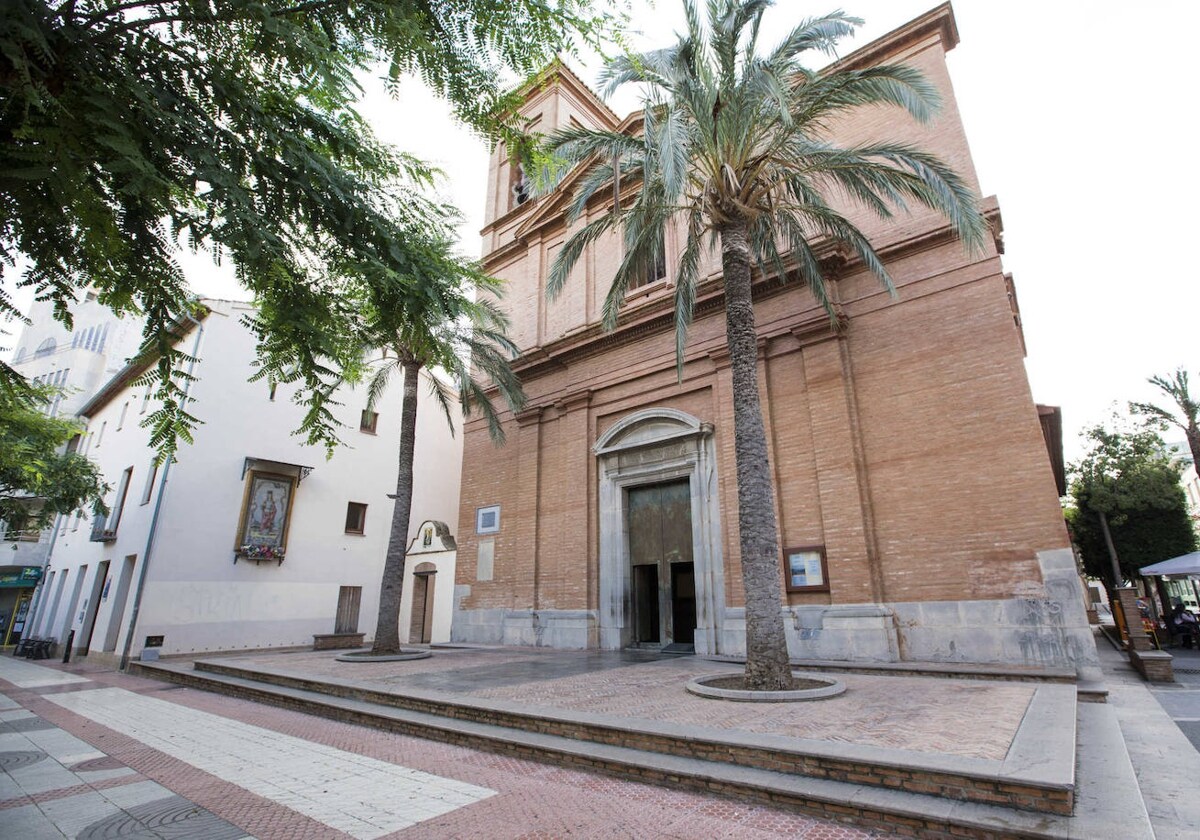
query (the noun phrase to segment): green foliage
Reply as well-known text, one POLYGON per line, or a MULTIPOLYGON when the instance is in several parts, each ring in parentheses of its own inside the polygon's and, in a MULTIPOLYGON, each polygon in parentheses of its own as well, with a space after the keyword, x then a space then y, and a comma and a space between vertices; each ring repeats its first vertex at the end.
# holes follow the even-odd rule
POLYGON ((441 375, 430 376, 430 393, 450 419, 452 402, 459 401, 465 418, 478 411, 485 419, 494 442, 501 445, 506 437, 491 397, 498 396, 515 412, 524 405, 524 393, 510 362, 520 352, 507 336, 508 320, 496 303, 502 292, 502 283, 452 255, 448 241, 430 243, 425 264, 411 267, 420 274, 412 274, 395 283, 377 283, 365 288, 365 298, 361 301, 362 333, 369 348, 386 348, 389 354, 362 365, 369 378, 369 403, 372 408, 382 396, 392 375, 413 362, 419 368, 437 369, 441 375))
POLYGON ((680 361, 696 297, 703 255, 728 224, 747 225, 754 257, 761 271, 784 278, 800 277, 835 318, 817 251, 824 240, 844 245, 890 289, 892 279, 865 236, 826 199, 830 194, 849 198, 885 220, 917 203, 943 213, 970 248, 980 247, 987 229, 972 190, 952 169, 932 155, 902 144, 882 143, 840 147, 830 142, 829 126, 860 107, 896 105, 921 122, 929 120, 939 107, 938 91, 915 69, 898 65, 817 73, 803 66, 806 53, 832 54, 839 40, 853 33, 861 21, 840 12, 801 21, 768 51, 759 44, 760 26, 770 0, 711 0, 704 21, 695 0, 684 0, 688 29, 673 46, 640 55, 622 55, 609 63, 602 77, 606 93, 631 82, 644 88, 644 131, 640 137, 581 128, 559 131, 549 137, 547 153, 553 164, 540 174, 548 188, 577 166, 583 166, 568 214, 572 223, 582 216, 589 203, 615 182, 641 184, 631 204, 614 207, 573 234, 552 265, 546 288, 551 296, 558 294, 587 245, 613 230, 623 232, 624 255, 604 304, 604 324, 614 327, 628 289, 659 261, 667 222, 678 219, 687 232, 675 284, 677 355, 680 361), (794 261, 797 270, 789 271, 785 260, 794 261))
POLYGON ((1133 402, 1129 404, 1130 412, 1147 418, 1163 430, 1174 425, 1184 432, 1193 461, 1200 470, 1200 401, 1191 396, 1189 388, 1189 379, 1186 370, 1179 367, 1171 378, 1154 375, 1148 381, 1169 398, 1173 404, 1169 410, 1154 404, 1133 402))
POLYGON ((103 511, 103 497, 108 489, 97 467, 84 456, 61 451, 66 443, 82 430, 76 420, 50 416, 45 412, 57 394, 53 389, 31 388, 0 389, 0 518, 13 530, 39 529, 50 523, 56 514, 65 514, 80 507, 98 505, 103 511))
POLYGON ((1069 492, 1073 503, 1065 514, 1089 575, 1111 579, 1111 564, 1099 521, 1099 513, 1106 513, 1123 574, 1132 578, 1141 567, 1193 551, 1196 547, 1196 535, 1189 517, 1184 492, 1179 480, 1182 465, 1171 458, 1161 438, 1152 427, 1134 427, 1115 418, 1111 428, 1098 425, 1084 433, 1090 447, 1084 457, 1070 467, 1072 479, 1069 492))
MULTIPOLYGON (((194 422, 184 409, 179 371, 184 358, 171 338, 171 327, 190 306, 187 286, 176 257, 181 244, 233 262, 239 280, 262 305, 258 325, 263 376, 291 376, 314 395, 309 406, 321 416, 329 382, 357 348, 353 287, 404 276, 409 262, 422 260, 427 237, 444 239, 446 210, 423 194, 432 174, 423 165, 380 144, 353 108, 360 91, 354 77, 383 61, 393 85, 406 73, 416 73, 448 100, 464 123, 490 136, 514 138, 514 129, 495 117, 508 109, 500 71, 531 72, 580 39, 596 40, 613 19, 581 0, 8 0, 0 5, 0 274, 27 258, 19 283, 55 304, 57 318, 70 327, 69 305, 88 283, 116 314, 141 313, 146 322, 142 355, 153 359, 161 417, 155 423, 166 456, 194 422)), ((11 300, 0 291, 0 315, 15 314, 11 300)), ((327 444, 333 431, 327 422, 312 433, 327 444)), ((0 380, 12 383, 18 374, 0 363, 0 380)))

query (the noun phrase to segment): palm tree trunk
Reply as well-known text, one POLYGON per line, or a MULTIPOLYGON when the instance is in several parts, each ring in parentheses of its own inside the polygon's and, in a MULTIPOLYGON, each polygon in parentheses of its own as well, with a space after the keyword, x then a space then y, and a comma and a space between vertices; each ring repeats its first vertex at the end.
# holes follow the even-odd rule
POLYGON ((745 686, 753 690, 788 690, 793 686, 781 609, 780 556, 772 484, 758 388, 757 339, 751 291, 751 270, 748 232, 745 223, 734 223, 720 228, 728 346, 733 384, 734 424, 741 564, 745 593, 747 656, 745 686))
POLYGON ((1111 564, 1111 572, 1113 576, 1113 583, 1114 591, 1122 586, 1123 575, 1121 571, 1117 552, 1111 534, 1106 513, 1099 510, 1098 515, 1100 521, 1101 529, 1111 564))
POLYGON ((399 625, 413 487, 413 471, 420 363, 408 359, 402 363, 403 377, 403 395, 401 407, 401 424, 399 452, 399 464, 390 533, 381 586, 378 618, 372 653, 379 655, 400 653, 399 625))
POLYGON ((1198 426, 1194 418, 1189 417, 1187 425, 1185 428, 1185 434, 1193 460, 1193 464, 1199 475, 1200 473, 1200 426, 1198 426))

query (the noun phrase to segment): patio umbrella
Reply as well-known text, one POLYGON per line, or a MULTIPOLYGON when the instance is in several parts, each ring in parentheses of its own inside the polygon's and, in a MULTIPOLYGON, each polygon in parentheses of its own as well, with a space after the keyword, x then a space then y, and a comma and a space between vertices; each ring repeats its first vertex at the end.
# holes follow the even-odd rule
POLYGON ((1143 576, 1157 576, 1173 578, 1185 578, 1191 576, 1200 576, 1200 551, 1197 551, 1141 568, 1139 574, 1143 576))

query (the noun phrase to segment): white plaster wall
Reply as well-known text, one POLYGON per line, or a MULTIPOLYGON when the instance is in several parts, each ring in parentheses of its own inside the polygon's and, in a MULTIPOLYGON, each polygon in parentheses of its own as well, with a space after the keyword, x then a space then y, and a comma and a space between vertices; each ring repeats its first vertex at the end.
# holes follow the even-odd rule
MULTIPOLYGON (((339 586, 362 586, 359 630, 373 637, 381 572, 391 517, 398 453, 400 382, 397 378, 381 403, 376 435, 359 432, 359 417, 367 399, 362 392, 346 391, 339 411, 345 443, 330 459, 292 434, 303 414, 291 401, 293 389, 280 385, 272 402, 265 382, 249 383, 254 347, 252 334, 239 322, 253 310, 248 304, 207 301, 213 311, 205 320, 191 411, 203 423, 195 429, 195 444, 182 446, 170 472, 132 652, 137 656, 146 635, 164 635, 164 654, 311 644, 313 634, 333 632, 339 586), (233 560, 244 490, 243 463, 247 456, 314 468, 296 489, 285 562, 233 560), (364 535, 349 535, 343 529, 349 501, 368 504, 364 535)), ((153 455, 147 430, 138 426, 143 390, 130 386, 95 413, 88 426, 95 432, 107 422, 103 440, 93 438, 88 455, 98 462, 114 490, 125 468, 135 469, 115 542, 90 542, 91 527, 86 517, 76 530, 74 516, 60 534, 50 561, 53 569, 69 570, 68 595, 81 565, 89 566, 81 598, 89 594, 99 561, 110 559, 110 575, 116 575, 126 555, 144 556, 158 484, 148 504, 140 504, 153 455), (124 403, 131 404, 124 426, 116 428, 124 403)), ((412 534, 424 518, 454 519, 457 514, 462 435, 452 437, 440 409, 426 398, 419 409, 412 534)), ((100 649, 117 606, 115 579, 97 614, 92 650, 100 649)), ((54 625, 43 633, 63 638, 72 625, 79 628, 79 608, 68 618, 61 606, 54 625)), ((193 329, 180 346, 190 353, 197 333, 193 329)), ((126 628, 122 625, 115 652, 122 650, 126 628)), ((120 623, 127 625, 131 613, 126 609, 120 623)))
MULTIPOLYGON (((454 604, 454 578, 457 553, 453 533, 448 531, 449 539, 444 540, 437 534, 437 523, 427 519, 419 524, 407 552, 400 616, 401 638, 411 642, 419 641, 410 637, 415 571, 418 566, 431 563, 437 571, 431 577, 430 585, 434 586, 433 610, 430 643, 435 644, 450 641, 454 604), (434 528, 430 547, 425 549, 422 538, 424 527, 434 528)), ((446 520, 438 520, 439 523, 448 527, 446 520)))

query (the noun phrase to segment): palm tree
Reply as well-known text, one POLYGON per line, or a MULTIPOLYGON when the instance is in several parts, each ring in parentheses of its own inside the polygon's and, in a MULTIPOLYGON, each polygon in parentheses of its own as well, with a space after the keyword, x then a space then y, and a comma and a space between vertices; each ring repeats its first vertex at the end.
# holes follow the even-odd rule
POLYGON ((741 563, 746 595, 747 687, 767 691, 792 685, 782 619, 778 532, 758 389, 756 335, 751 286, 753 268, 787 278, 784 256, 832 317, 834 312, 816 250, 829 242, 847 247, 889 290, 893 287, 886 268, 863 233, 825 199, 832 191, 887 219, 911 201, 942 212, 970 248, 981 244, 986 228, 971 188, 936 157, 904 144, 884 143, 839 147, 828 139, 828 126, 855 108, 880 104, 897 105, 922 122, 937 112, 938 94, 918 71, 901 65, 815 73, 800 63, 807 51, 832 52, 838 39, 851 34, 861 21, 839 12, 801 22, 767 53, 759 51, 760 26, 771 0, 709 0, 704 23, 694 0, 684 0, 687 30, 670 48, 612 59, 601 75, 606 95, 627 82, 644 86, 643 133, 638 137, 579 128, 560 131, 548 138, 548 151, 558 166, 550 182, 578 164, 583 168, 567 214, 573 224, 602 190, 613 190, 611 211, 581 228, 563 247, 548 276, 547 293, 557 295, 584 249, 612 230, 622 232, 625 252, 602 309, 606 328, 614 328, 628 288, 662 260, 664 226, 678 218, 687 232, 674 286, 677 368, 682 372, 682 357, 706 251, 719 245, 734 399, 734 426, 741 563), (620 203, 621 181, 640 184, 628 207, 620 203))
POLYGON ((449 257, 446 243, 433 243, 430 263, 419 277, 406 277, 407 283, 378 285, 368 291, 364 308, 364 333, 371 347, 387 351, 369 364, 375 369, 369 380, 368 410, 373 410, 395 374, 402 375, 401 421, 398 471, 391 528, 381 584, 380 601, 372 655, 400 653, 399 624, 411 508, 419 383, 421 371, 426 369, 430 395, 439 402, 450 422, 453 401, 458 400, 466 417, 477 409, 487 421, 492 440, 501 445, 505 437, 489 391, 491 385, 514 412, 524 406, 523 390, 509 363, 518 350, 506 336, 507 318, 493 302, 500 292, 499 282, 449 257))
POLYGON ((1182 367, 1175 371, 1173 378, 1169 379, 1157 375, 1147 379, 1174 402, 1174 406, 1169 410, 1150 403, 1130 403, 1130 409, 1133 413, 1147 416, 1164 425, 1174 425, 1183 430, 1196 469, 1200 471, 1200 423, 1197 418, 1200 413, 1200 402, 1190 396, 1188 374, 1182 367))

